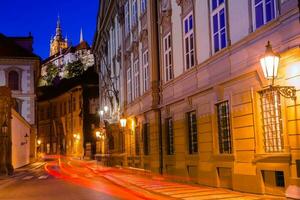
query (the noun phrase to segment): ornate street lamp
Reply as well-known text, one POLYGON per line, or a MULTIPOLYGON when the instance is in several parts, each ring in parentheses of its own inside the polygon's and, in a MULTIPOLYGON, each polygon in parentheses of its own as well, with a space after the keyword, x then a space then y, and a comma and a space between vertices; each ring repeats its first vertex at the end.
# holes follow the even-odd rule
POLYGON ((108 106, 104 106, 104 112, 107 113, 109 109, 108 106))
POLYGON ((272 47, 270 41, 267 42, 265 54, 261 57, 260 62, 264 75, 267 80, 271 80, 271 84, 264 90, 277 91, 283 96, 287 98, 290 98, 294 100, 296 99, 296 90, 294 86, 284 86, 274 85, 274 80, 277 78, 279 65, 280 57, 279 55, 274 52, 273 53, 272 47))
POLYGON ((120 124, 122 128, 125 128, 126 126, 127 121, 126 118, 121 118, 120 120, 120 124))

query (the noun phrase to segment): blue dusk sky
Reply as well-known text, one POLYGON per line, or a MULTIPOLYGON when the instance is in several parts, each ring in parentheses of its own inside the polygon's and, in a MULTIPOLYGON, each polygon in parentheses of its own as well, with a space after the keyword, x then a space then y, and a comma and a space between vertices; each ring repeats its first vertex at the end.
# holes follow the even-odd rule
POLYGON ((96 27, 96 17, 98 9, 99 0, 1 0, 0 11, 0 33, 9 36, 28 36, 30 31, 34 39, 34 52, 45 60, 49 55, 49 46, 51 35, 55 35, 56 24, 58 13, 60 17, 62 30, 64 38, 67 35, 69 41, 74 45, 79 44, 80 30, 82 26, 84 38, 91 46, 96 27))

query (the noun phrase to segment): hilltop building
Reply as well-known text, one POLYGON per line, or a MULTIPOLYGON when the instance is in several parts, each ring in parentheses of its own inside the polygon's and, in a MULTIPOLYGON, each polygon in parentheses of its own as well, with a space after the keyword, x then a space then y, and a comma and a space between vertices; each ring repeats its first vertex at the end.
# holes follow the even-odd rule
POLYGON ((50 40, 50 56, 42 62, 41 71, 41 77, 39 85, 47 85, 47 82, 45 82, 46 77, 48 76, 47 69, 50 65, 54 65, 58 68, 59 74, 60 79, 67 77, 67 72, 65 68, 68 64, 78 61, 82 63, 84 70, 94 65, 94 57, 92 53, 91 54, 91 49, 88 43, 84 40, 82 28, 80 34, 80 39, 79 44, 75 45, 71 45, 68 41, 67 37, 64 38, 62 35, 62 30, 61 25, 60 18, 58 18, 57 23, 55 36, 50 40))

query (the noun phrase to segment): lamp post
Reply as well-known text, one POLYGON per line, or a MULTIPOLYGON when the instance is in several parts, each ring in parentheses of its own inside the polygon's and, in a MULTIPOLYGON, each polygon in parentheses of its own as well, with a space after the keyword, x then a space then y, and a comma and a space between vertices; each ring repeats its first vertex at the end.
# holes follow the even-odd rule
POLYGON ((271 83, 271 84, 266 87, 263 91, 273 91, 280 92, 278 93, 286 98, 289 98, 295 100, 296 98, 296 90, 294 86, 284 86, 274 85, 275 80, 278 76, 278 72, 280 57, 277 53, 273 52, 272 47, 270 41, 267 42, 265 54, 260 58, 260 62, 262 70, 266 79, 272 82, 271 83))

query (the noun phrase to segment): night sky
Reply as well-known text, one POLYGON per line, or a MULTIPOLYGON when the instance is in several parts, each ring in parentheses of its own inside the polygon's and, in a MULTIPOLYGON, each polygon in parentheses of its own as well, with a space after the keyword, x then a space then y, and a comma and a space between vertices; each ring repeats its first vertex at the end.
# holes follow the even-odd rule
POLYGON ((49 46, 51 35, 55 34, 56 23, 58 14, 60 15, 63 36, 68 36, 68 40, 74 45, 79 44, 80 30, 82 26, 84 38, 91 46, 96 26, 96 18, 99 0, 1 0, 0 11, 0 32, 8 36, 28 36, 30 31, 34 38, 34 52, 45 60, 49 55, 49 46))

